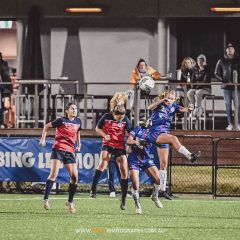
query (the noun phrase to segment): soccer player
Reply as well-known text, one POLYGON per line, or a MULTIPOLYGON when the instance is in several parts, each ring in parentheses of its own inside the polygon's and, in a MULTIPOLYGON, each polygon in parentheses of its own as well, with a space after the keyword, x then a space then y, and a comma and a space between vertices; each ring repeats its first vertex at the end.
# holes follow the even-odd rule
POLYGON ((77 115, 77 106, 73 103, 68 103, 65 109, 65 117, 58 118, 54 121, 50 122, 44 126, 41 139, 39 144, 44 147, 46 143, 45 141, 48 130, 52 127, 56 128, 55 139, 54 144, 52 148, 51 161, 51 171, 49 175, 47 180, 46 185, 44 196, 44 208, 49 211, 50 207, 48 198, 54 182, 58 175, 59 169, 62 162, 65 165, 70 177, 68 202, 67 200, 66 205, 71 213, 75 213, 76 210, 73 204, 73 200, 77 187, 78 177, 78 173, 74 154, 75 150, 74 148, 77 141, 77 147, 76 151, 80 151, 81 146, 80 137, 80 132, 82 123, 80 119, 76 117, 77 115))
POLYGON ((117 105, 111 113, 107 113, 102 116, 98 123, 96 127, 96 132, 102 136, 102 150, 100 156, 100 161, 99 165, 96 170, 92 183, 90 196, 93 198, 96 198, 96 190, 98 182, 101 176, 103 171, 106 169, 111 158, 111 156, 114 156, 118 164, 121 176, 120 184, 121 186, 121 209, 125 211, 125 203, 127 194, 128 184, 128 167, 126 155, 125 142, 124 143, 125 132, 131 132, 131 125, 130 121, 127 116, 124 115, 126 111, 124 105, 117 105))
POLYGON ((183 107, 176 103, 176 92, 172 90, 168 90, 170 91, 165 92, 158 98, 156 102, 154 102, 148 106, 148 110, 152 110, 151 121, 151 126, 149 130, 148 137, 149 141, 157 146, 157 150, 160 161, 160 195, 170 199, 170 198, 166 192, 167 170, 169 150, 169 144, 171 144, 175 150, 187 157, 191 162, 195 162, 200 156, 200 152, 196 153, 191 153, 181 144, 176 136, 169 134, 170 128, 171 123, 176 112, 188 112, 193 110, 191 108, 183 107))
POLYGON ((135 210, 137 214, 141 214, 142 212, 141 206, 139 198, 139 172, 140 168, 145 171, 148 175, 154 179, 154 185, 153 192, 151 198, 159 209, 160 208, 164 207, 158 198, 158 193, 160 189, 160 182, 159 171, 150 157, 150 149, 152 145, 147 142, 146 140, 148 133, 148 129, 146 129, 146 121, 141 121, 140 124, 131 131, 127 141, 127 143, 130 147, 129 148, 128 162, 131 180, 132 182, 132 192, 133 198, 135 202, 135 210))

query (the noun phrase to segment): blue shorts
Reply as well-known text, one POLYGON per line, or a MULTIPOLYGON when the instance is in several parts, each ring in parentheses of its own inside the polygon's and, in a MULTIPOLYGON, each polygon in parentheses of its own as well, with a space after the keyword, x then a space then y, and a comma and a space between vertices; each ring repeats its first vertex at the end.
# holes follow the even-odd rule
POLYGON ((140 169, 145 170, 151 167, 156 166, 153 161, 149 158, 144 158, 146 159, 140 160, 136 157, 138 156, 133 156, 129 155, 128 160, 128 164, 129 170, 137 170, 139 171, 140 169))
POLYGON ((114 158, 119 157, 123 155, 126 155, 126 150, 124 149, 114 148, 109 146, 103 145, 102 147, 102 151, 106 151, 114 158))
POLYGON ((65 151, 54 149, 52 149, 52 151, 50 159, 53 160, 58 160, 62 162, 64 164, 71 164, 76 163, 75 157, 73 153, 65 151))
POLYGON ((164 132, 165 133, 158 131, 149 131, 148 136, 148 138, 149 142, 155 145, 160 148, 169 148, 169 144, 157 144, 156 141, 159 135, 162 134, 167 134, 164 132))

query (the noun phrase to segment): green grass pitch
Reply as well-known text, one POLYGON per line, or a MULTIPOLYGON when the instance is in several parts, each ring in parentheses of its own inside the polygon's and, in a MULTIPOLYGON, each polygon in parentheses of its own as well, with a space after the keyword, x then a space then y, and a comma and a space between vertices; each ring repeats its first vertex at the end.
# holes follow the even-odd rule
POLYGON ((172 239, 201 239, 205 240, 222 239, 227 240, 236 239, 240 239, 240 201, 236 200, 190 199, 163 200, 164 209, 157 209, 150 198, 142 197, 141 202, 143 211, 143 215, 136 215, 134 209, 134 204, 132 198, 127 198, 127 209, 124 211, 120 210, 120 202, 118 198, 113 199, 103 195, 98 195, 97 199, 90 199, 87 195, 81 194, 77 194, 75 201, 75 205, 77 209, 77 214, 69 214, 64 205, 67 195, 51 195, 51 210, 47 211, 42 208, 42 196, 38 195, 0 194, 0 238, 5 240, 12 239, 17 240, 21 239, 25 240, 30 239, 53 239, 70 240, 79 239, 139 239, 143 240, 150 239, 161 239, 165 240, 172 239))

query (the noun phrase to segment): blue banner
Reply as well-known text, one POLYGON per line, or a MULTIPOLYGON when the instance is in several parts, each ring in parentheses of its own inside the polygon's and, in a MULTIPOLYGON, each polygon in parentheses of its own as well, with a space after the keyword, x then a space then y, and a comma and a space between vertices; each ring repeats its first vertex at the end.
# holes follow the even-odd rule
MULTIPOLYGON (((39 147, 39 139, 35 138, 0 138, 0 181, 34 182, 45 182, 50 172, 51 161, 50 160, 52 144, 54 140, 49 138, 47 139, 45 147, 39 147)), ((79 183, 90 184, 95 170, 99 163, 101 147, 101 139, 96 139, 92 138, 86 139, 85 138, 81 140, 81 152, 76 153, 76 159, 79 176, 79 183)), ((63 165, 62 165, 56 182, 64 183, 62 182, 69 182, 69 176, 63 165)), ((141 183, 149 183, 150 181, 147 175, 143 171, 140 174, 140 179, 141 183)), ((107 183, 107 171, 105 171, 99 183, 107 183)), ((156 153, 156 149, 153 149, 153 157, 155 162, 159 167, 159 162, 156 153)), ((115 173, 116 183, 118 183, 118 177, 115 173)))

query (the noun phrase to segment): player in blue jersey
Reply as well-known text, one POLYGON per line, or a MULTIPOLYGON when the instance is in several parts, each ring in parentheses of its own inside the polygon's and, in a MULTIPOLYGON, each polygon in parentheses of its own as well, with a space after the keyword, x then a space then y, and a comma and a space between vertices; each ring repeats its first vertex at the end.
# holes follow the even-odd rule
POLYGON ((120 180, 122 198, 121 196, 121 209, 125 211, 125 202, 127 194, 128 184, 128 168, 124 138, 126 132, 130 132, 132 127, 130 121, 126 115, 125 117, 126 110, 124 106, 120 105, 115 107, 111 113, 107 113, 102 116, 98 123, 96 127, 96 131, 102 138, 102 150, 100 156, 100 161, 93 178, 90 195, 92 198, 96 198, 97 185, 102 173, 107 167, 111 157, 115 157, 118 164, 121 176, 121 182, 120 180))
POLYGON ((171 123, 174 117, 175 113, 180 112, 188 112, 192 111, 192 109, 178 105, 176 102, 176 92, 171 90, 164 93, 153 103, 149 105, 148 109, 152 110, 151 121, 151 126, 149 130, 148 137, 149 141, 157 146, 157 150, 160 161, 160 195, 170 199, 170 198, 166 192, 167 172, 168 159, 169 151, 169 144, 171 144, 175 150, 187 157, 191 162, 195 162, 200 156, 200 152, 196 153, 191 153, 181 144, 176 136, 169 134, 171 123))
POLYGON ((142 212, 141 206, 139 198, 139 172, 140 168, 145 171, 148 175, 154 179, 154 185, 153 192, 151 198, 159 209, 160 208, 164 207, 158 198, 158 193, 160 189, 160 182, 159 171, 150 157, 150 149, 152 145, 147 140, 148 130, 150 130, 146 128, 146 121, 142 121, 140 124, 131 131, 127 141, 127 143, 129 146, 128 164, 130 173, 130 177, 132 182, 132 192, 133 198, 135 202, 135 210, 137 214, 141 214, 142 212))
POLYGON ((66 113, 65 117, 62 117, 55 120, 46 124, 43 129, 42 136, 39 143, 42 147, 46 145, 46 136, 50 128, 56 128, 55 139, 54 144, 52 148, 51 161, 51 171, 49 175, 47 180, 46 185, 44 196, 44 208, 49 211, 50 207, 48 198, 53 185, 58 175, 59 170, 62 163, 64 164, 68 172, 70 177, 69 190, 69 196, 66 205, 68 208, 70 213, 75 213, 76 210, 73 204, 73 199, 76 192, 78 179, 78 173, 74 154, 75 150, 75 145, 77 142, 77 147, 76 151, 80 152, 81 144, 80 140, 81 120, 75 116, 77 116, 77 106, 73 103, 68 103, 65 109, 66 113))

